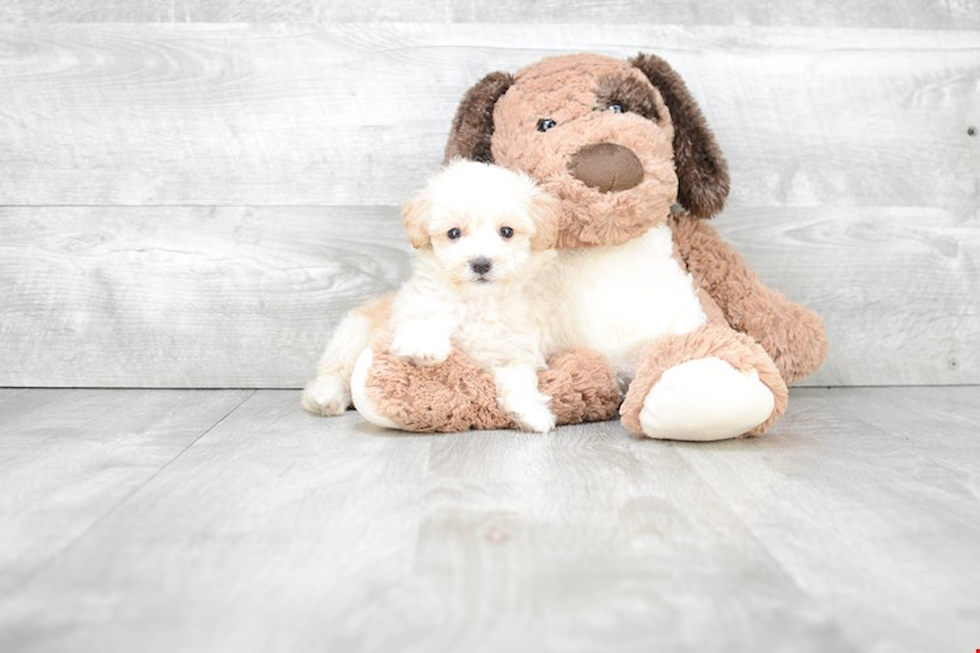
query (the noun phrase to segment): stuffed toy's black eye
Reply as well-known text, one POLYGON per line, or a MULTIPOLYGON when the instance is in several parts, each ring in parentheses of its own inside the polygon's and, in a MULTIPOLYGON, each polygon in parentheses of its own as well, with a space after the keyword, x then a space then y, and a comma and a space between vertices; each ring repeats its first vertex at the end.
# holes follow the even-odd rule
POLYGON ((514 236, 514 231, 511 227, 505 226, 500 228, 499 232, 501 237, 505 239, 509 239, 514 236))
POLYGON ((618 103, 608 105, 608 110, 614 113, 624 113, 625 111, 624 106, 618 103))
POLYGON ((461 237, 461 230, 458 228, 451 228, 447 233, 447 237, 451 240, 455 240, 461 237))
POLYGON ((553 119, 549 118, 543 118, 538 120, 537 125, 537 131, 545 132, 552 128, 556 126, 557 124, 553 119))

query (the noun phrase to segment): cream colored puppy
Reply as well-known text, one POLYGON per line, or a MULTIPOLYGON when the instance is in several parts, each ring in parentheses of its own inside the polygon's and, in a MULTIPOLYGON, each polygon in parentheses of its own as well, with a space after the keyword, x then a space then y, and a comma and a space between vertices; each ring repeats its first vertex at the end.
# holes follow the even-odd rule
POLYGON ((352 311, 342 320, 319 362, 317 377, 303 390, 303 408, 317 415, 340 415, 351 404, 350 383, 356 360, 381 329, 392 332, 391 352, 425 366, 444 362, 455 346, 489 372, 495 380, 500 407, 526 430, 547 432, 556 426, 548 397, 537 389, 537 371, 544 369, 554 344, 554 296, 548 277, 556 255, 553 248, 557 238, 557 201, 536 187, 528 176, 491 165, 469 161, 455 161, 431 179, 423 191, 403 207, 403 222, 410 241, 418 252, 413 275, 394 296, 373 300, 352 311))

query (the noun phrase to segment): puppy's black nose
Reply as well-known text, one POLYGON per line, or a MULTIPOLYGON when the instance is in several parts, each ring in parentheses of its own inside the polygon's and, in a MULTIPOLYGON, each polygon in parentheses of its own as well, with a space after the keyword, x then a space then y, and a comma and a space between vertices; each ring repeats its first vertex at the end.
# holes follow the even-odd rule
POLYGON ((471 261, 471 269, 476 273, 480 275, 486 275, 492 268, 492 261, 485 257, 477 257, 471 261))

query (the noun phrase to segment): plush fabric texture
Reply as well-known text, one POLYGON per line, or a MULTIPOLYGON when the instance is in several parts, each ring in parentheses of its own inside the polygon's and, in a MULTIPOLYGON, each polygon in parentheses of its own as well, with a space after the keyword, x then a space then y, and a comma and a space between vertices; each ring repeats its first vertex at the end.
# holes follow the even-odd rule
POLYGON ((573 55, 543 60, 517 72, 509 89, 497 102, 493 112, 492 155, 497 164, 525 171, 544 188, 562 201, 558 248, 618 245, 626 242, 665 221, 677 197, 677 181, 673 161, 674 130, 667 110, 660 95, 639 70, 621 61, 593 55, 573 55), (579 181, 573 171, 575 157, 588 148, 594 148, 598 144, 613 144, 629 150, 642 167, 643 178, 627 192, 604 192, 579 181), (615 114, 607 109, 609 89, 614 83, 629 88, 634 95, 643 92, 647 108, 661 117, 659 122, 652 122, 641 114, 615 114), (537 126, 542 119, 554 121, 554 127, 542 132, 537 126), (604 99, 597 95, 600 84, 606 89, 604 99))
POLYGON ((601 354, 584 349, 573 349, 558 354, 549 359, 549 367, 539 374, 540 390, 553 398, 551 408, 555 413, 559 424, 569 424, 607 420, 615 417, 621 400, 620 392, 614 372, 601 354))
POLYGON ((617 106, 620 113, 635 113, 658 124, 663 119, 662 103, 648 85, 633 76, 612 73, 598 77, 596 88, 596 107, 600 109, 611 109, 617 106))
MULTIPOLYGON (((368 394, 381 411, 405 430, 419 432, 454 432, 475 429, 495 429, 516 428, 514 422, 497 406, 494 380, 475 363, 457 351, 443 364, 429 367, 417 366, 411 362, 394 356, 389 351, 390 337, 382 337, 372 345, 374 361, 367 387, 368 394)), ((551 407, 560 425, 612 419, 616 414, 620 400, 620 394, 613 371, 601 355, 584 350, 569 350, 556 355, 549 360, 549 367, 538 375, 540 390, 552 398, 551 407)))
POLYGON ((674 216, 671 221, 677 251, 698 284, 714 301, 732 327, 754 338, 772 358, 786 383, 790 384, 814 372, 824 360, 828 348, 823 321, 816 313, 787 299, 784 295, 765 287, 739 254, 724 241, 709 224, 682 216, 674 216))
POLYGON ((670 111, 675 130, 673 145, 675 166, 679 180, 678 200, 694 217, 707 218, 721 211, 729 192, 730 183, 727 164, 706 121, 682 79, 666 62, 652 55, 641 54, 629 60, 630 64, 643 72, 652 85, 658 89, 670 111))
MULTIPOLYGON (((640 429, 638 416, 647 395, 667 369, 706 356, 721 359, 740 372, 754 372, 775 397, 773 413, 749 433, 764 433, 787 407, 786 385, 818 369, 828 349, 823 324, 818 315, 765 287, 745 262, 704 220, 722 210, 729 191, 728 166, 704 117, 684 82, 664 60, 644 53, 626 61, 596 55, 584 54, 545 58, 514 73, 491 73, 466 92, 456 113, 445 152, 447 160, 463 156, 523 171, 560 201, 557 248, 601 252, 635 241, 655 227, 669 226, 681 272, 688 273, 708 323, 690 333, 654 333, 632 363, 633 378, 620 411, 624 426, 637 433, 640 429), (671 211, 679 203, 685 212, 671 211)), ((496 405, 492 380, 456 353, 442 367, 421 369, 387 355, 382 347, 375 347, 376 361, 369 384, 383 412, 408 431, 440 431, 512 427, 496 405)), ((550 396, 560 424, 611 418, 621 397, 615 375, 603 354, 576 349, 555 357, 540 378, 540 388, 550 396)), ((613 275, 596 286, 597 291, 622 289, 613 275)), ((621 314, 609 317, 621 324, 637 314, 626 303, 621 314)))
POLYGON ((487 75, 466 93, 455 114, 445 152, 445 163, 455 158, 469 159, 492 164, 493 159, 490 147, 494 129, 493 120, 493 109, 499 97, 505 93, 513 82, 512 76, 506 73, 496 72, 487 75))
POLYGON ((406 430, 420 432, 450 432, 477 429, 513 428, 513 421, 497 406, 494 380, 475 363, 456 350, 445 363, 429 367, 418 366, 408 360, 394 356, 389 352, 390 339, 383 338, 373 344, 374 360, 367 386, 368 395, 382 413, 406 430))
POLYGON ((642 164, 633 152, 627 148, 613 143, 600 143, 582 148, 570 158, 568 169, 574 177, 589 186, 605 193, 631 189, 643 181, 644 173, 642 164))
POLYGON ((757 371, 760 380, 772 391, 775 401, 774 410, 768 419, 751 430, 748 434, 763 434, 784 412, 788 402, 788 390, 779 372, 766 352, 751 338, 724 325, 709 324, 689 334, 664 336, 649 344, 639 356, 640 363, 620 410, 622 425, 635 434, 641 434, 639 415, 646 396, 667 369, 688 361, 709 357, 716 357, 728 363, 739 372, 757 371))

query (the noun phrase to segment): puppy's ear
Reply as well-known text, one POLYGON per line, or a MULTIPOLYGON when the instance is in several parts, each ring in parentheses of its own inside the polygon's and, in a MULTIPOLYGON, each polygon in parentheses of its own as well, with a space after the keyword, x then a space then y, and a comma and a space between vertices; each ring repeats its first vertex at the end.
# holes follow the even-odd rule
POLYGON ((431 241, 429 232, 427 228, 429 209, 429 201, 423 196, 417 196, 404 203, 401 209, 404 229, 412 246, 416 249, 420 249, 429 245, 431 241))
POLYGON ((641 53, 629 60, 630 64, 640 70, 660 93, 670 113, 674 129, 673 145, 676 170, 679 182, 678 202, 696 218, 708 218, 722 210, 728 194, 730 185, 727 164, 703 115, 680 76, 663 60, 653 55, 641 53))
POLYGON ((538 250, 552 249, 557 245, 559 233, 560 201, 555 197, 542 191, 537 191, 530 200, 529 215, 535 227, 535 231, 530 242, 533 249, 538 250))
POLYGON ((494 129, 493 112, 497 100, 510 88, 514 80, 510 74, 502 72, 495 72, 487 75, 465 93, 457 109, 445 150, 444 162, 447 163, 457 157, 492 164, 491 141, 494 129))

